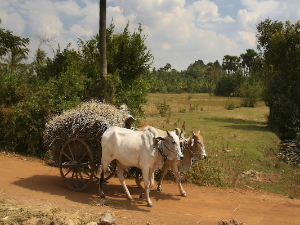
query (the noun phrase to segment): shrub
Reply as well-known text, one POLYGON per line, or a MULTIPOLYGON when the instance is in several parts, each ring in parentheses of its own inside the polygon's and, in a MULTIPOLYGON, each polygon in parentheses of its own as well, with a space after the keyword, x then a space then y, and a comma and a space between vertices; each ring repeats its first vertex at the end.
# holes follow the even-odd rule
POLYGON ((179 111, 177 112, 182 113, 186 113, 186 109, 179 109, 179 111))
POLYGON ((8 106, 16 103, 21 100, 24 96, 23 95, 22 90, 24 90, 24 85, 23 85, 26 80, 27 79, 23 76, 19 75, 15 73, 9 73, 5 74, 1 74, 0 79, 0 104, 5 104, 3 105, 8 106))
POLYGON ((239 90, 241 96, 244 97, 243 101, 241 102, 241 106, 244 107, 254 107, 260 99, 262 94, 262 87, 258 84, 251 85, 248 83, 243 83, 239 90))
POLYGON ((170 106, 166 101, 165 99, 163 102, 159 102, 155 103, 155 105, 157 109, 159 112, 160 116, 165 117, 166 115, 170 115, 171 114, 171 110, 170 106))
POLYGON ((214 164, 213 160, 209 159, 205 159, 207 160, 200 160, 195 163, 189 171, 181 173, 181 177, 183 182, 187 182, 192 183, 203 186, 214 186, 216 187, 225 186, 225 184, 223 178, 223 172, 221 168, 214 164))
POLYGON ((192 103, 192 99, 191 101, 192 97, 190 94, 188 97, 189 106, 190 104, 189 111, 191 112, 197 110, 199 106, 199 104, 193 105, 192 103))
POLYGON ((233 93, 234 93, 235 81, 234 77, 230 76, 223 76, 219 82, 217 84, 215 91, 215 95, 218 96, 230 96, 232 92, 233 93))
POLYGON ((274 73, 273 78, 269 85, 265 94, 265 99, 266 103, 270 108, 270 112, 268 120, 268 124, 272 130, 274 130, 281 140, 288 139, 294 139, 300 131, 300 109, 299 98, 300 88, 295 84, 297 83, 295 80, 292 87, 284 76, 285 74, 278 72, 279 73, 274 73))
POLYGON ((232 110, 236 108, 235 104, 234 103, 230 97, 228 97, 225 105, 225 109, 230 110, 232 110))
POLYGON ((46 83, 40 82, 36 83, 35 92, 27 96, 15 104, 11 106, 10 110, 5 113, 2 112, 2 118, 0 122, 0 126, 2 127, 2 134, 3 140, 1 144, 14 151, 30 153, 34 155, 43 155, 45 152, 42 136, 46 120, 50 115, 59 113, 63 110, 72 108, 80 103, 80 96, 84 88, 83 78, 75 65, 71 63, 70 67, 68 67, 66 71, 58 75, 56 79, 50 78, 46 83))

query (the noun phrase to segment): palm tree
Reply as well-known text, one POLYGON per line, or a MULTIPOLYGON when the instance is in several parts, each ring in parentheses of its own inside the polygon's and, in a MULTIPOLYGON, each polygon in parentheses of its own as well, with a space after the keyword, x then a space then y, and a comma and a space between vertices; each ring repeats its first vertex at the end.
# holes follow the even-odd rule
POLYGON ((106 48, 106 0, 100 0, 99 7, 100 5, 99 16, 99 42, 100 60, 100 78, 103 80, 107 78, 107 67, 106 48))
POLYGON ((256 50, 251 49, 247 49, 245 54, 241 54, 240 57, 242 61, 242 66, 244 69, 244 76, 248 75, 249 76, 251 75, 252 69, 252 64, 255 59, 258 55, 259 54, 254 51, 256 50), (248 68, 248 72, 246 71, 248 68))
POLYGON ((32 63, 34 69, 38 77, 42 74, 42 68, 46 65, 47 61, 47 53, 44 51, 40 49, 42 48, 38 47, 38 49, 36 51, 34 61, 32 63))
POLYGON ((14 73, 12 72, 16 72, 16 70, 21 68, 23 66, 22 61, 27 59, 27 53, 23 53, 25 52, 21 49, 19 48, 12 48, 8 54, 8 58, 3 61, 7 63, 7 72, 14 73))
POLYGON ((107 67, 106 46, 106 0, 100 0, 99 21, 99 41, 100 61, 100 73, 99 92, 99 96, 102 100, 113 104, 114 92, 112 83, 110 82, 108 78, 107 67))

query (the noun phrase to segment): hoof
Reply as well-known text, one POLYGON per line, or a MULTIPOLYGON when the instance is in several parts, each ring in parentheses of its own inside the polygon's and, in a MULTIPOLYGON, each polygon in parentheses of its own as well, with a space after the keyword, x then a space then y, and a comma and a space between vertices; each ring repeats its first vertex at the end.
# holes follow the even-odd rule
POLYGON ((185 192, 183 193, 182 194, 183 197, 187 197, 187 193, 185 192))
POLYGON ((101 194, 100 197, 101 199, 105 199, 105 195, 103 194, 101 194))
POLYGON ((139 199, 142 199, 143 198, 143 194, 144 194, 143 192, 141 195, 140 193, 139 199))
POLYGON ((162 191, 162 188, 161 187, 157 187, 157 191, 162 191))
POLYGON ((152 203, 148 203, 147 206, 149 207, 153 207, 153 204, 152 203))

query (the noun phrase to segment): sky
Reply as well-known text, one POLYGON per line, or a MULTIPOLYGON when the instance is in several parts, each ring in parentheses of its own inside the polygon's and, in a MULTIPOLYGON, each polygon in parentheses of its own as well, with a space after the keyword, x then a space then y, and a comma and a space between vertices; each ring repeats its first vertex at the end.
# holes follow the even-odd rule
MULTIPOLYGON (((239 56, 248 49, 256 50, 256 25, 267 18, 284 22, 288 20, 295 24, 300 18, 300 0, 294 0, 107 0, 107 28, 113 19, 116 32, 121 32, 129 20, 132 33, 142 23, 143 34, 147 36, 146 43, 154 58, 153 67, 160 68, 169 63, 174 70, 186 70, 188 66, 198 60, 202 60, 206 64, 218 60, 221 64, 224 55, 232 55, 239 56)), ((2 21, 1 28, 12 31, 14 35, 31 38, 30 47, 31 51, 29 60, 33 58, 38 45, 47 52, 49 57, 53 57, 53 52, 57 50, 58 44, 62 50, 70 43, 72 48, 77 49, 77 39, 88 40, 98 32, 99 26, 99 0, 0 0, 0 17, 2 21), (50 41, 43 43, 45 39, 50 41)))

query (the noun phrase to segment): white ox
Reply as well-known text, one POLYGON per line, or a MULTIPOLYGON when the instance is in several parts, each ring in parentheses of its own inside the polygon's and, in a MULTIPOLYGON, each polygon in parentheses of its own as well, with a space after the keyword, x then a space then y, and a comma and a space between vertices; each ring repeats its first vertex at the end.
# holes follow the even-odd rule
POLYGON ((149 207, 153 205, 149 197, 149 193, 154 184, 154 171, 163 167, 164 159, 163 155, 167 156, 170 160, 177 160, 183 157, 181 150, 178 136, 173 132, 166 132, 166 136, 162 137, 158 137, 158 134, 155 128, 151 127, 145 131, 137 131, 116 127, 112 127, 104 132, 101 143, 102 145, 102 157, 101 164, 99 168, 99 171, 101 175, 100 182, 100 194, 102 198, 104 198, 103 187, 102 188, 103 180, 103 175, 102 171, 106 171, 107 168, 112 160, 116 159, 117 163, 117 174, 120 181, 128 198, 132 201, 132 198, 126 185, 123 174, 124 169, 128 167, 135 167, 140 168, 143 174, 143 177, 145 188, 146 199, 149 207))
MULTIPOLYGON (((192 136, 186 140, 183 136, 183 130, 177 128, 173 131, 179 136, 183 154, 183 160, 179 161, 174 159, 167 159, 164 164, 163 171, 159 179, 157 188, 158 192, 162 190, 161 184, 163 179, 168 172, 169 168, 173 168, 173 173, 176 179, 176 183, 178 184, 179 190, 182 196, 187 196, 187 194, 184 190, 181 184, 180 172, 188 171, 191 168, 193 160, 206 159, 206 154, 203 139, 201 135, 199 130, 197 133, 192 132, 192 136)), ((149 128, 149 125, 143 125, 138 127, 138 130, 145 130, 149 128)), ((162 136, 165 135, 165 131, 157 129, 158 134, 162 136)), ((137 177, 136 182, 139 187, 140 185, 140 181, 138 177, 138 171, 136 175, 137 177)))

